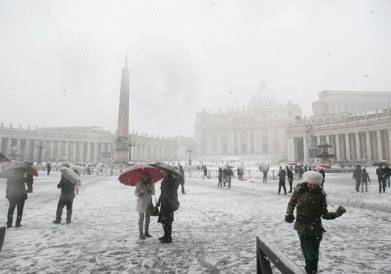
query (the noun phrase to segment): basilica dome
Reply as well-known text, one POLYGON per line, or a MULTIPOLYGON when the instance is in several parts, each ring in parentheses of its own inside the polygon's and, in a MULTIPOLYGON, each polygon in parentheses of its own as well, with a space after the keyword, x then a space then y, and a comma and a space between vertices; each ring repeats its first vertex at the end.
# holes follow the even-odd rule
POLYGON ((253 94, 253 95, 250 99, 248 106, 249 109, 253 109, 266 108, 274 107, 279 105, 277 100, 271 93, 267 91, 265 84, 262 82, 257 92, 253 94))

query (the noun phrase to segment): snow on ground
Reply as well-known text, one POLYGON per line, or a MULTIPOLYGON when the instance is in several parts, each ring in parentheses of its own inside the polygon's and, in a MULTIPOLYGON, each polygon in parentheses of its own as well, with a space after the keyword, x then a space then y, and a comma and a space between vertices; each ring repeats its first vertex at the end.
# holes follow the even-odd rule
MULTIPOLYGON (((74 201, 74 210, 72 224, 53 225, 60 190, 56 188, 60 175, 56 172, 49 176, 41 172, 34 182, 34 193, 30 194, 26 204, 21 228, 12 228, 7 230, 3 249, 0 253, 0 273, 117 273, 121 272, 132 273, 256 273, 255 236, 266 237, 293 261, 303 268, 304 261, 293 225, 284 222, 285 211, 290 195, 277 194, 277 180, 266 183, 233 180, 232 189, 217 188, 217 179, 186 179, 186 195, 179 194, 181 206, 175 215, 172 244, 161 244, 157 238, 163 235, 161 225, 156 222, 158 217, 151 217, 151 239, 138 240, 138 215, 135 211, 136 201, 133 188, 120 184, 114 176, 82 176, 82 190, 74 201)), ((380 273, 391 272, 391 233, 391 188, 384 194, 379 194, 373 168, 370 172, 371 180, 368 193, 357 193, 354 189, 354 182, 351 174, 327 174, 325 188, 328 195, 329 210, 333 210, 340 204, 346 206, 348 212, 339 219, 323 222, 327 231, 324 235, 320 250, 320 273, 380 273)), ((0 181, 0 193, 4 194, 0 200, 0 213, 5 222, 8 203, 5 197, 5 184, 0 181)), ((160 183, 156 186, 158 198, 160 183)))

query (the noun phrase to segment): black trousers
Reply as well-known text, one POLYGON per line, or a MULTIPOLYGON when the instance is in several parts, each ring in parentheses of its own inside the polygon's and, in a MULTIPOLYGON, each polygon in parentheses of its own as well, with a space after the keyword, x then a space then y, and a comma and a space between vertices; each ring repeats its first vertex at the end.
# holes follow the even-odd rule
POLYGON ((290 189, 289 191, 291 194, 292 190, 293 178, 289 179, 288 177, 288 179, 290 189))
POLYGON ((166 238, 171 239, 172 235, 172 222, 162 222, 162 224, 164 232, 164 238, 166 238))
POLYGON ((380 180, 378 177, 379 189, 379 193, 382 193, 382 190, 384 194, 385 193, 386 185, 386 180, 382 178, 380 180))
POLYGON ((306 273, 314 273, 318 270, 319 252, 320 243, 322 239, 322 235, 317 237, 315 236, 310 236, 299 233, 298 233, 300 240, 303 255, 304 255, 306 265, 305 267, 306 273))
POLYGON ((280 193, 281 189, 281 187, 283 187, 285 195, 287 192, 286 193, 285 179, 281 179, 280 178, 279 183, 278 193, 280 193))
POLYGON ((13 222, 13 217, 15 209, 16 206, 17 208, 17 215, 16 224, 18 225, 21 223, 24 205, 25 203, 25 199, 10 199, 9 201, 9 205, 7 222, 7 226, 11 226, 13 222))
POLYGON ((68 223, 71 222, 72 210, 73 203, 73 199, 61 199, 61 197, 58 203, 56 214, 56 221, 61 222, 62 215, 64 206, 66 206, 67 211, 67 215, 66 220, 68 223))

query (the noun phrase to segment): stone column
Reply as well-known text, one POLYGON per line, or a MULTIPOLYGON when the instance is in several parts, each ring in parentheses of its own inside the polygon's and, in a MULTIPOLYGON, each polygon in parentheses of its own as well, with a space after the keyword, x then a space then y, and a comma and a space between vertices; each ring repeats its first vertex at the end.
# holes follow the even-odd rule
POLYGON ((355 134, 356 150, 356 155, 357 159, 361 160, 362 156, 361 155, 361 147, 360 143, 359 132, 356 132, 355 134))
POLYGON ((336 160, 339 161, 341 160, 340 147, 339 135, 337 134, 335 135, 336 141, 336 149, 335 147, 336 155, 336 160))
POLYGON ((75 140, 73 143, 73 154, 72 152, 73 156, 73 161, 77 161, 77 143, 75 140))
POLYGON ((346 158, 347 160, 351 160, 351 155, 350 144, 350 140, 349 135, 347 132, 345 135, 346 154, 346 158))
POLYGON ((251 155, 251 142, 250 133, 251 135, 250 129, 247 129, 247 155, 251 155))
POLYGON ((241 153, 241 144, 240 133, 240 129, 238 129, 237 134, 237 141, 238 151, 238 155, 242 154, 241 153))
POLYGON ((88 162, 92 161, 90 160, 91 152, 91 142, 88 142, 87 145, 87 152, 86 161, 88 162))
POLYGON ((69 161, 70 160, 69 157, 69 149, 70 145, 68 140, 66 143, 66 152, 65 150, 66 154, 65 152, 66 158, 66 160, 69 161))
POLYGON ((0 152, 2 153, 1 149, 2 147, 2 137, 0 135, 0 152))
POLYGON ((330 144, 330 136, 328 135, 326 135, 326 142, 329 146, 330 144))
POLYGON ((294 137, 293 137, 291 138, 290 139, 290 145, 289 143, 290 149, 290 159, 291 161, 295 161, 296 159, 295 153, 296 155, 295 148, 294 137))
POLYGON ((304 156, 304 162, 308 162, 308 149, 306 137, 305 135, 303 138, 303 148, 304 152, 303 150, 304 156))
POLYGON ((219 128, 218 133, 218 155, 222 155, 222 146, 221 135, 221 131, 219 128))
POLYGON ((370 133, 371 132, 367 131, 365 136, 366 141, 367 155, 367 160, 372 160, 371 146, 370 137, 370 133))
POLYGON ((319 146, 321 142, 320 135, 318 135, 317 137, 316 135, 317 145, 318 146, 319 146))
POLYGON ((258 130, 256 129, 254 129, 254 148, 255 154, 259 154, 258 147, 259 147, 258 140, 258 130))
POLYGON ((389 152, 389 159, 387 160, 391 160, 391 129, 388 129, 388 142, 389 146, 388 144, 389 152))
POLYGON ((270 157, 272 154, 273 156, 274 146, 273 148, 272 135, 272 131, 270 128, 268 131, 268 148, 270 157))
POLYGON ((381 132, 380 130, 376 130, 377 142, 378 159, 379 160, 383 160, 382 145, 381 136, 381 132))

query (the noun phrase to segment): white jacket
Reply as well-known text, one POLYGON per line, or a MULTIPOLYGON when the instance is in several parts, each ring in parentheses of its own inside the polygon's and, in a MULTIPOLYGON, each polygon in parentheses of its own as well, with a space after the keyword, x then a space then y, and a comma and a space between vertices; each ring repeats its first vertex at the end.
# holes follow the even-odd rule
POLYGON ((151 196, 156 194, 155 193, 155 187, 153 182, 149 187, 144 184, 140 182, 138 182, 135 190, 135 194, 138 198, 137 197, 137 202, 136 211, 140 213, 145 213, 150 202, 151 202, 152 198, 151 196), (144 195, 140 197, 140 193, 144 193, 144 195), (150 190, 148 193, 148 189, 150 190))

